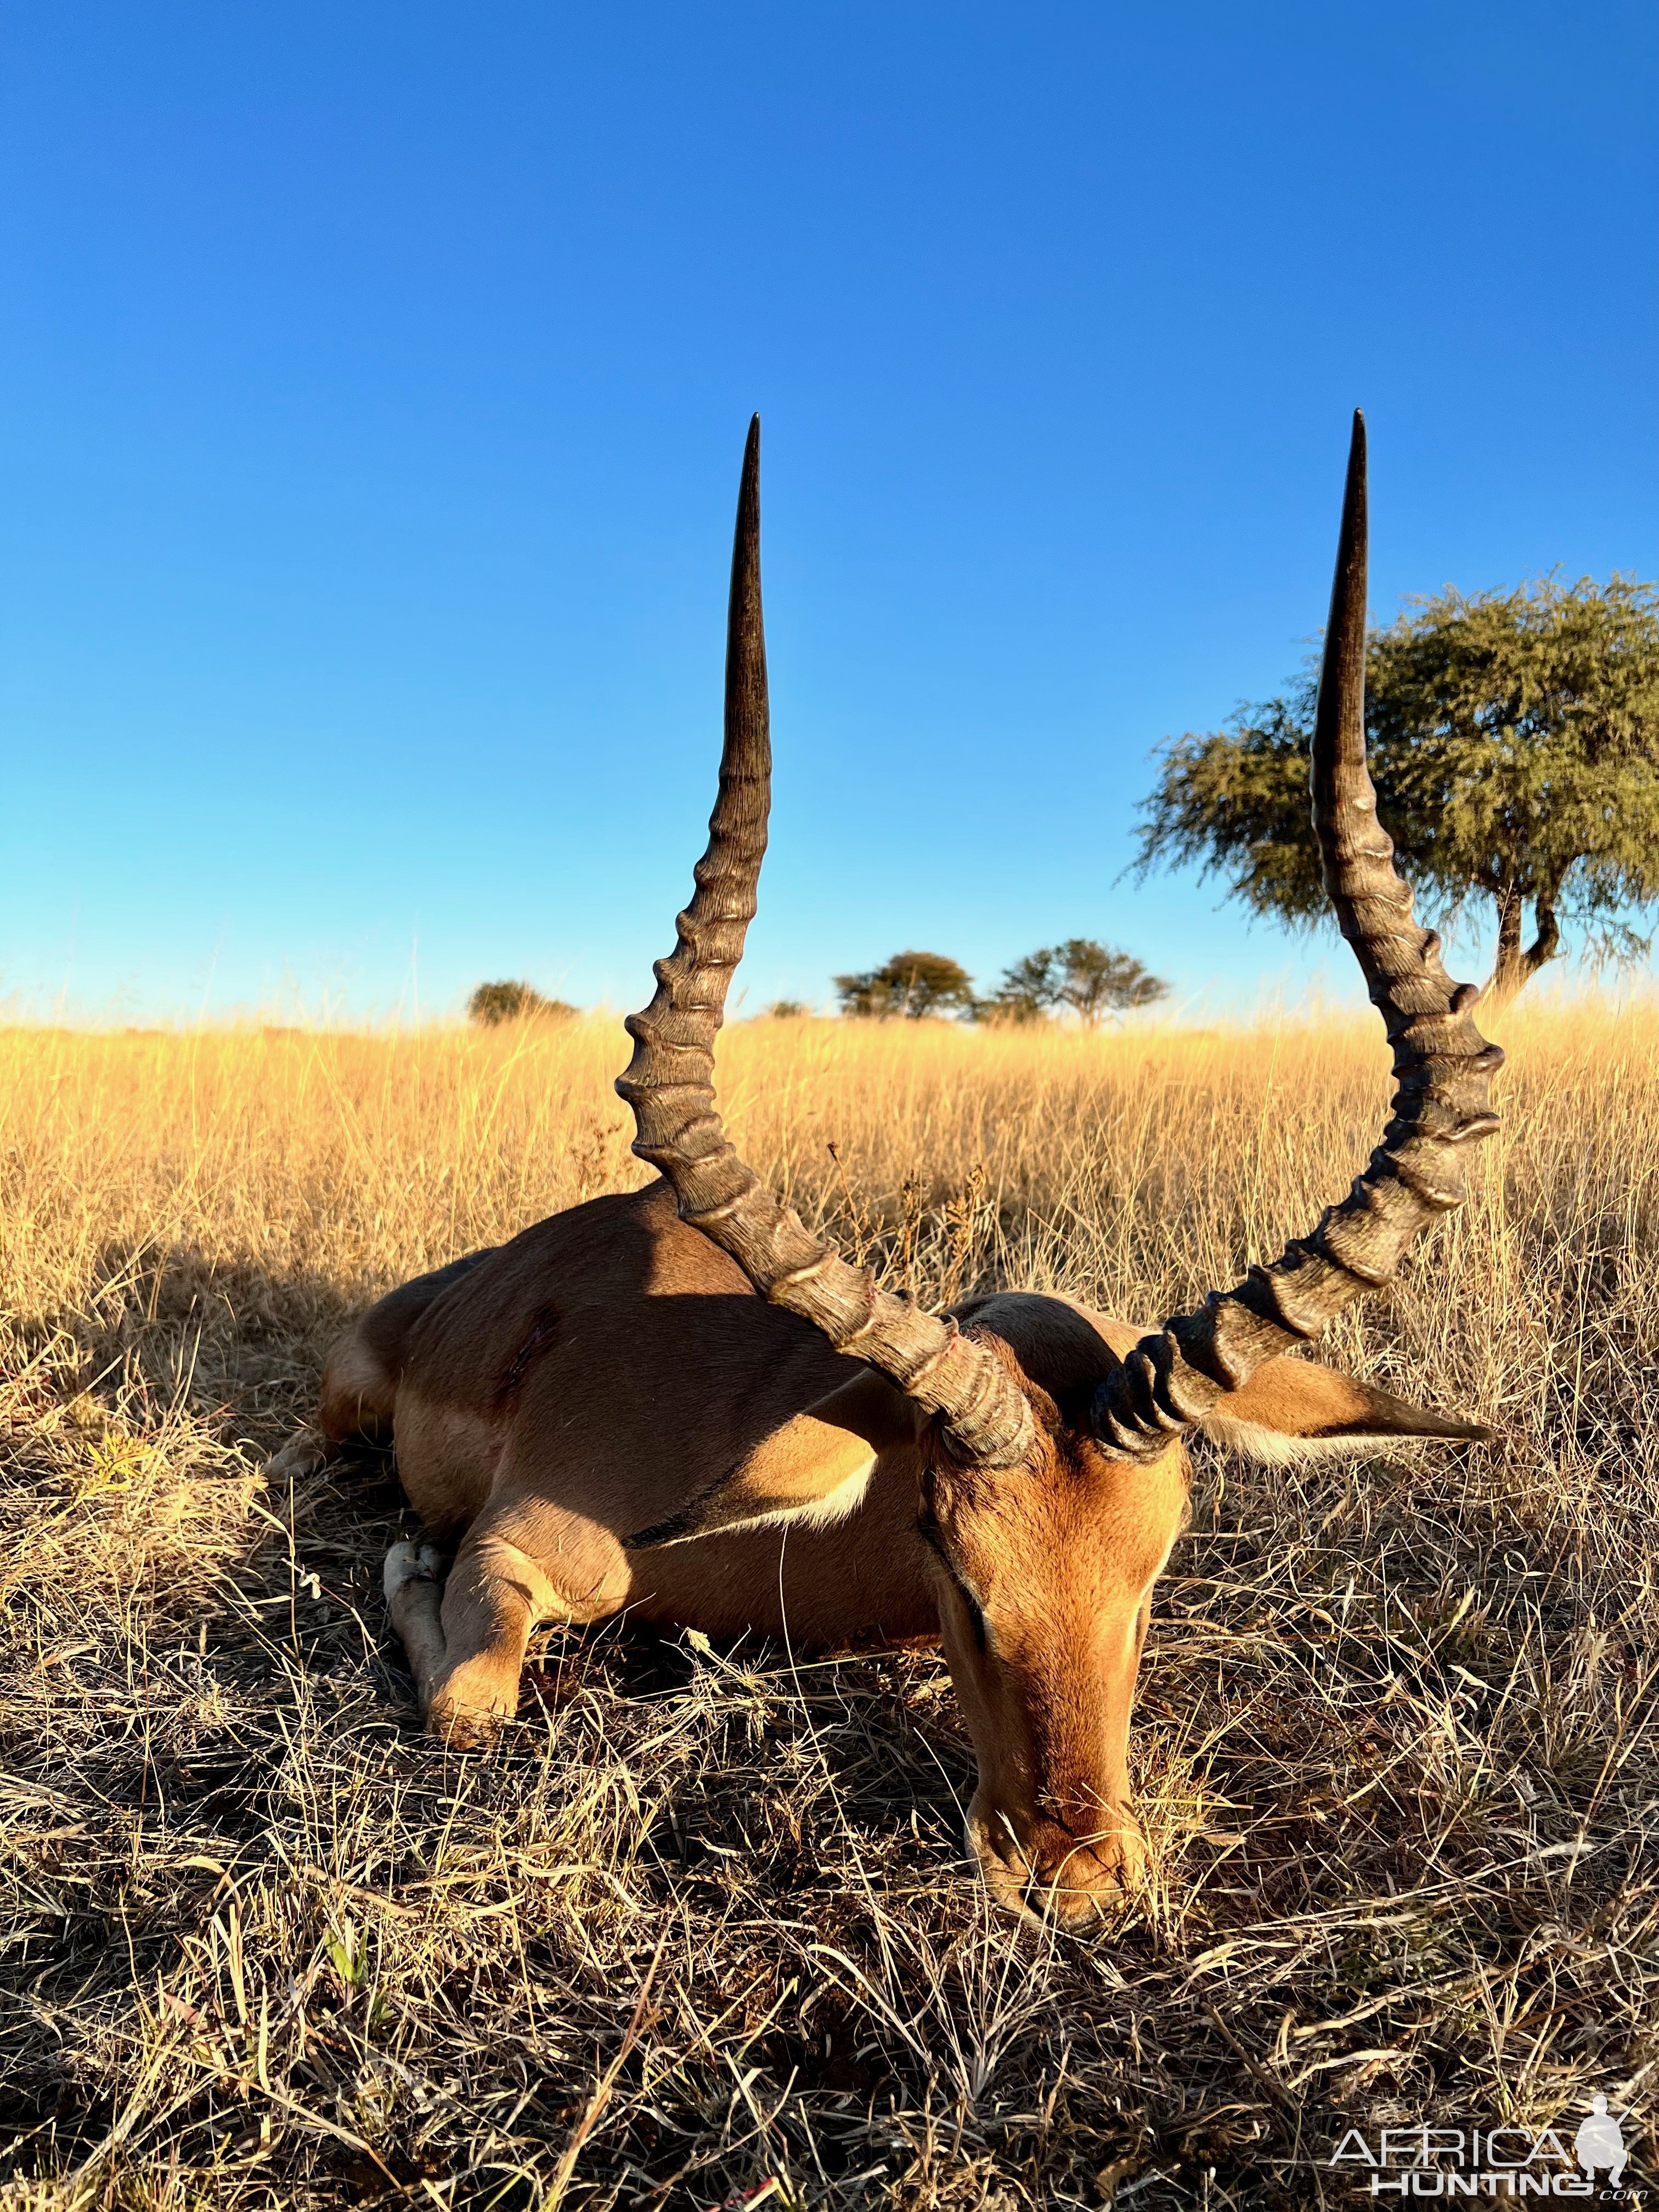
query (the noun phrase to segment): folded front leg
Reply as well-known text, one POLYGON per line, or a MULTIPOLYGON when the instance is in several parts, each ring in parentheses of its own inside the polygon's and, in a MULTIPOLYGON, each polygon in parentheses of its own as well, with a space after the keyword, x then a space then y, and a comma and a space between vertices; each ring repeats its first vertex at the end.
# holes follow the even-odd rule
POLYGON ((486 1522, 476 1523, 462 1543, 444 1588, 441 1619, 443 1655, 423 1698, 428 1731, 456 1749, 471 1748, 490 1741, 517 1708, 521 1673, 529 1638, 540 1620, 567 1618, 569 1611, 541 1565, 486 1522))
POLYGON ((626 1556, 617 1539, 597 1524, 520 1497, 493 1500, 465 1534, 440 1595, 436 1555, 408 1544, 397 1546, 386 1562, 386 1589, 393 1622, 406 1648, 429 1732, 456 1748, 471 1748, 491 1741, 516 1710, 525 1654, 532 1632, 542 1621, 586 1622, 606 1617, 628 1601, 630 1583, 626 1556))

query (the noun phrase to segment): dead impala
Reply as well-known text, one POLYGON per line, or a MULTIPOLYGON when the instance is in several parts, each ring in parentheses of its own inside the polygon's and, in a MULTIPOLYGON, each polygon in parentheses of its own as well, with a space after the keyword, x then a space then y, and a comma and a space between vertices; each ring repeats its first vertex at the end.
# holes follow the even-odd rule
POLYGON ((999 1291, 936 1316, 886 1291, 777 1203, 726 1139, 712 1092, 713 1046, 756 901, 769 814, 770 752, 759 567, 758 422, 750 428, 740 484, 729 607, 724 748, 708 843, 650 1007, 628 1021, 635 1051, 617 1087, 637 1121, 635 1152, 659 1172, 643 1190, 590 1200, 392 1292, 351 1328, 328 1360, 319 1417, 328 1439, 392 1438, 407 1498, 435 1540, 456 1548, 446 1580, 434 1552, 400 1543, 386 1560, 385 1590, 433 1733, 453 1746, 477 1745, 515 1711, 526 1641, 538 1622, 590 1622, 621 1611, 718 1636, 787 1631, 798 1649, 940 1638, 979 1761, 967 1832, 993 1890, 1080 1924, 1141 1861, 1127 1765, 1128 1720, 1153 1585, 1184 1522, 1188 1431, 1285 1441, 1487 1434, 1293 1357, 1353 1299, 1387 1285, 1417 1235, 1464 1198, 1464 1148, 1494 1128, 1486 1092, 1502 1054, 1475 1030, 1474 988, 1453 986, 1394 868, 1365 763, 1363 699, 1366 556, 1364 434, 1356 416, 1313 744, 1312 809, 1327 890, 1388 1029, 1397 1089, 1382 1140, 1348 1194, 1278 1259, 1150 1333, 1055 1296, 999 1291))

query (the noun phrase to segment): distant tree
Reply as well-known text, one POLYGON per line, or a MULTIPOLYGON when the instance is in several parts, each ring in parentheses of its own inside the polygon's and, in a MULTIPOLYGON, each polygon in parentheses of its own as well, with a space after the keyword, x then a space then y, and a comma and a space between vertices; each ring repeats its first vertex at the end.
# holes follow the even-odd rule
POLYGON ((1105 1017, 1151 1005, 1168 995, 1169 986, 1130 955, 1092 939, 1075 938, 1027 955, 1006 969, 996 993, 977 1009, 981 1019, 1007 1022, 1033 1021, 1067 1009, 1076 1013, 1084 1028, 1094 1030, 1105 1017))
POLYGON ((792 999, 781 999, 772 1003, 763 1010, 763 1018, 792 1020, 809 1018, 811 1012, 811 1007, 805 1001, 792 999))
MULTIPOLYGON (((1607 585, 1542 579, 1509 592, 1420 599, 1367 646, 1367 705, 1371 773, 1401 870, 1437 920, 1454 919, 1472 896, 1492 900, 1498 939, 1491 992, 1501 1003, 1558 953, 1564 923, 1577 927, 1599 955, 1623 961, 1648 950, 1626 917, 1659 899, 1659 586, 1616 574, 1607 585), (1527 907, 1534 921, 1534 941, 1523 944, 1527 907)), ((1327 917, 1309 817, 1308 757, 1317 683, 1311 661, 1286 696, 1241 711, 1223 731, 1170 741, 1155 788, 1144 803, 1136 869, 1196 861, 1254 909, 1301 925, 1327 917)))
POLYGON ((466 1011, 471 1020, 490 1028, 526 1018, 564 1019, 573 1017, 578 1010, 566 1001, 547 998, 524 981, 500 981, 479 984, 469 999, 466 1011))
POLYGON ((1006 970, 996 990, 988 997, 975 1000, 971 1015, 975 1023, 1000 1027, 1046 1024, 1050 1018, 1050 1006, 1047 994, 1048 971, 1044 964, 1051 957, 1047 951, 1029 955, 1006 970))
POLYGON ((958 963, 943 955, 924 951, 908 951, 894 955, 883 967, 860 974, 840 975, 833 978, 844 1016, 883 1018, 902 1016, 915 1018, 970 1010, 973 1006, 972 979, 958 963))

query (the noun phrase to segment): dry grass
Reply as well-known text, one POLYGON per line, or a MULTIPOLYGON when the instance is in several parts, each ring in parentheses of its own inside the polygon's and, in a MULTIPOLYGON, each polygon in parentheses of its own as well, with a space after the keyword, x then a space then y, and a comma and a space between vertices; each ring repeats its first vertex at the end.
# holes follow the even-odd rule
MULTIPOLYGON (((991 1914, 957 1859, 957 1810, 971 1765, 941 1665, 924 1654, 795 1666, 778 1650, 653 1644, 620 1628, 550 1639, 518 1727, 493 1759, 447 1761, 416 1735, 374 1588, 400 1505, 383 1468, 273 1492, 262 1462, 307 1405, 331 1330, 383 1286, 636 1174, 609 1083, 623 1054, 611 1024, 489 1036, 0 1035, 0 1304, 6 1625, 0 2160, 19 2206, 710 2206, 775 2179, 780 2204, 1286 2206, 1354 2201, 1320 2162, 1351 2122, 1577 2118, 1589 2087, 1645 2106, 1659 1967, 1655 1683, 1659 1014, 1513 1018, 1505 1121, 1475 1201, 1332 1349, 1374 1377, 1501 1422, 1504 1445, 1255 1472, 1211 1464, 1158 1606, 1137 1735, 1156 1880, 1109 1936, 1043 1936, 991 1914)), ((1134 1317, 1157 1316, 1311 1220, 1370 1143, 1385 1086, 1369 1028, 1083 1039, 862 1030, 803 1022, 734 1030, 722 1048, 724 1091, 744 1148, 810 1212, 927 1295, 996 1279, 1062 1285, 1134 1317)))

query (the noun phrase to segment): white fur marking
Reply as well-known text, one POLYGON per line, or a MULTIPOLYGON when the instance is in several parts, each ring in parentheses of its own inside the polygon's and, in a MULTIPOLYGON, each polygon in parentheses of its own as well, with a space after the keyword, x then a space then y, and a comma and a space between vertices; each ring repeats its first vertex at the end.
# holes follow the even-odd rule
POLYGON ((780 1508, 742 1525, 752 1527, 786 1525, 795 1528, 828 1528, 847 1518, 862 1504, 878 1460, 873 1452, 861 1465, 854 1468, 836 1486, 822 1497, 801 1505, 780 1508))
POLYGON ((1212 1413, 1199 1425, 1204 1436, 1257 1464, 1287 1465, 1392 1453, 1402 1444, 1425 1441, 1405 1434, 1382 1433, 1324 1436, 1295 1436, 1212 1413))

